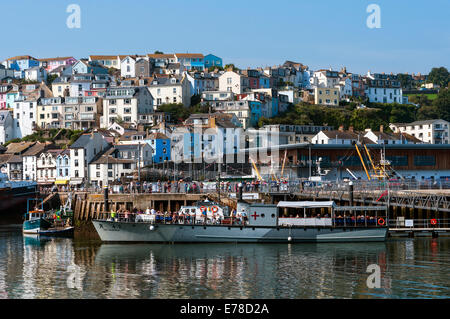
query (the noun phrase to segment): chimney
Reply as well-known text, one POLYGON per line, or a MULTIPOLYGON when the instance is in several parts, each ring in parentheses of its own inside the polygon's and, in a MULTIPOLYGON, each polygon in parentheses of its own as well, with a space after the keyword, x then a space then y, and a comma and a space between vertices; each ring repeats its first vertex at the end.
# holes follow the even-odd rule
POLYGON ((211 116, 209 122, 210 125, 208 126, 212 128, 216 127, 215 121, 215 117, 213 116, 211 116))
POLYGON ((380 129, 379 129, 382 134, 384 130, 384 126, 382 125, 380 125, 380 129))
POLYGON ((342 124, 339 128, 339 131, 342 132, 344 131, 344 127, 342 124))
POLYGON ((354 131, 354 127, 352 126, 350 126, 349 129, 350 132, 353 132, 354 131))

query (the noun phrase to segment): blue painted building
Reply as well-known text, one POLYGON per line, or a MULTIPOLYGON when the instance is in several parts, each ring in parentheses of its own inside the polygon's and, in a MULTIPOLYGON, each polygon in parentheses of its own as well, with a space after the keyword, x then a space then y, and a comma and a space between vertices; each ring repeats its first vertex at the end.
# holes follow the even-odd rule
POLYGON ((222 58, 216 56, 212 54, 209 54, 205 56, 204 60, 205 68, 208 68, 214 66, 223 67, 223 63, 222 58))
POLYGON ((69 149, 67 149, 63 151, 56 157, 56 179, 55 184, 67 184, 70 179, 70 153, 69 149))
POLYGON ((250 125, 253 127, 258 127, 258 124, 259 120, 262 116, 262 103, 259 101, 249 101, 249 105, 251 113, 250 120, 250 125))
POLYGON ((272 87, 270 85, 270 78, 264 75, 261 75, 259 79, 260 83, 259 84, 259 88, 268 88, 272 87))
POLYGON ((77 62, 72 66, 72 74, 84 74, 88 73, 97 74, 106 74, 108 73, 108 69, 100 65, 94 63, 90 63, 86 61, 81 60, 77 62))
POLYGON ((152 133, 145 141, 151 146, 152 150, 152 159, 154 163, 161 163, 165 161, 171 161, 171 147, 170 138, 165 135, 161 133, 152 133))
POLYGON ((16 71, 23 71, 30 68, 37 66, 39 66, 39 61, 36 59, 30 56, 18 56, 16 57, 10 58, 6 61, 8 61, 8 67, 16 71))

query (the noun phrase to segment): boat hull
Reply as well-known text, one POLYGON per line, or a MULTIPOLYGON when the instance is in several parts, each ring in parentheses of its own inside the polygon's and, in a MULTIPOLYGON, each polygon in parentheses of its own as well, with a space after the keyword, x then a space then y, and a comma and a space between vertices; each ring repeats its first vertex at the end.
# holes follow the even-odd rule
POLYGON ((28 220, 24 221, 23 226, 23 233, 26 234, 38 234, 42 231, 49 228, 52 224, 46 220, 42 218, 38 218, 36 219, 28 220))
POLYGON ((44 236, 59 237, 72 237, 74 233, 74 227, 68 227, 64 228, 58 229, 49 228, 51 229, 41 230, 40 229, 39 234, 44 236))
POLYGON ((35 186, 29 186, 12 189, 4 189, 0 190, 0 224, 10 224, 21 223, 23 220, 23 213, 27 208, 27 199, 33 197, 37 196, 37 191, 35 186))
POLYGON ((358 227, 353 228, 335 227, 300 227, 302 228, 251 226, 201 225, 164 224, 132 223, 94 220, 93 224, 102 241, 107 242, 129 242, 174 243, 223 243, 227 242, 252 243, 289 243, 312 242, 381 242, 386 240, 387 232, 387 228, 377 227, 370 228, 358 227))

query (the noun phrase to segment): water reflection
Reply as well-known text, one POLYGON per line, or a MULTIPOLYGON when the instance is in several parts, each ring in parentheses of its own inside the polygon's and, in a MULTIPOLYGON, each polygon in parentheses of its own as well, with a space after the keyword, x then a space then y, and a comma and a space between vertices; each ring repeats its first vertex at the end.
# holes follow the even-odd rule
POLYGON ((271 245, 237 244, 157 245, 138 244, 134 245, 103 244, 62 239, 48 239, 36 237, 23 237, 19 229, 0 228, 0 298, 406 298, 449 297, 449 272, 450 258, 448 238, 430 239, 412 239, 393 240, 386 243, 344 244, 309 244, 271 245), (369 264, 378 264, 381 270, 381 289, 368 289, 366 282, 369 275, 366 271, 369 264))

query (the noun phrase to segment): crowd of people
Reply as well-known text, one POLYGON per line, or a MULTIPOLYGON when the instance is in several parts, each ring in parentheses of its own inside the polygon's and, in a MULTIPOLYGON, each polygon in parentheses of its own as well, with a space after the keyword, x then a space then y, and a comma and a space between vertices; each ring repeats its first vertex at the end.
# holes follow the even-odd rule
POLYGON ((215 214, 209 217, 206 213, 201 214, 195 213, 186 213, 182 211, 158 211, 152 208, 147 207, 145 211, 135 208, 131 211, 126 209, 120 209, 116 211, 113 208, 108 215, 107 219, 109 220, 129 222, 149 222, 154 223, 177 224, 233 224, 244 225, 248 224, 248 215, 244 212, 237 212, 236 210, 232 210, 229 216, 225 217, 219 214, 215 214))
MULTIPOLYGON (((219 182, 215 181, 204 182, 200 181, 187 181, 183 180, 171 181, 163 181, 159 180, 156 182, 145 181, 141 182, 134 181, 120 184, 115 183, 108 186, 109 193, 121 193, 125 194, 136 193, 202 193, 214 191, 224 193, 237 193, 242 186, 242 192, 271 192, 288 190, 288 180, 261 181, 257 180, 247 181, 235 181, 237 182, 223 181, 219 182)), ((103 187, 100 185, 87 186, 83 184, 77 185, 72 185, 68 184, 64 185, 40 186, 40 192, 44 194, 48 194, 56 192, 61 192, 86 191, 96 193, 100 193, 104 191, 103 187)))

